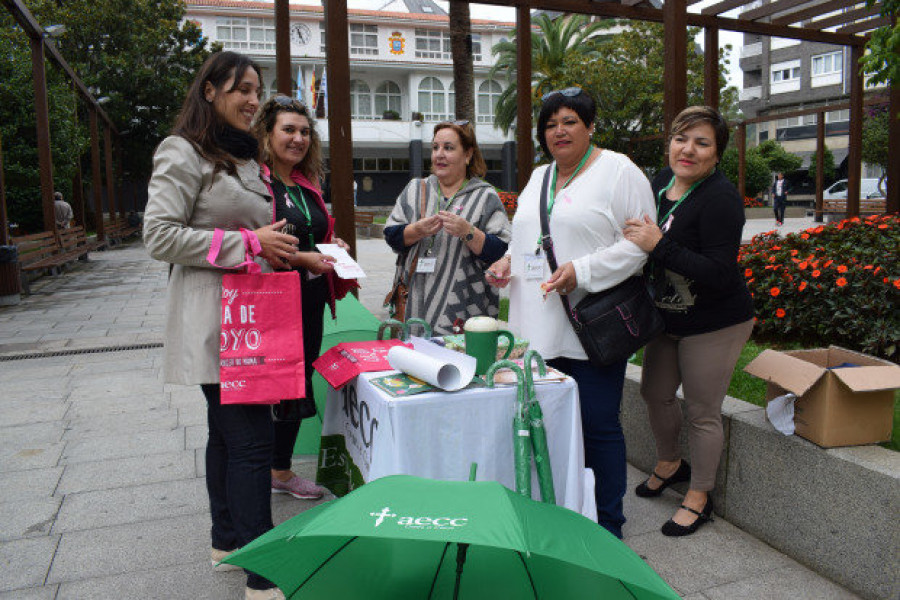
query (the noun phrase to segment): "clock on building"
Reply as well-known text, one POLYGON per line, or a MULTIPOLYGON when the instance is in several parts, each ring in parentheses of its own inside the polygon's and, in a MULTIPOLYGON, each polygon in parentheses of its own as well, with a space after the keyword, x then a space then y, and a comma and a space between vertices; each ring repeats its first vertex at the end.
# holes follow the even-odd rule
POLYGON ((309 27, 303 23, 296 23, 291 28, 291 36, 294 42, 298 45, 306 45, 310 40, 311 33, 309 27))

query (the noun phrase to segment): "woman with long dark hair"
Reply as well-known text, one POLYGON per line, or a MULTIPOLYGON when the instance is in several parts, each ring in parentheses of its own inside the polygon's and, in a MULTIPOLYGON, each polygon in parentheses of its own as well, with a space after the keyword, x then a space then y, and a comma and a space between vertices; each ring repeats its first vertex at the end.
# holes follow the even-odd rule
MULTIPOLYGON (((272 199, 260 176, 257 141, 250 133, 251 123, 259 105, 260 69, 250 58, 233 52, 218 52, 207 59, 194 80, 172 133, 156 150, 144 223, 144 242, 153 258, 172 264, 168 288, 164 372, 167 383, 199 384, 206 399, 209 434, 206 450, 206 477, 212 523, 211 558, 215 566, 230 553, 272 528, 270 476, 273 431, 269 405, 220 404, 219 356, 222 267, 238 267, 255 244, 245 245, 240 229, 250 230, 261 248, 256 259, 266 271, 281 267, 293 256, 298 239, 280 232, 286 221, 272 222, 272 199), (215 258, 209 253, 215 231, 222 230, 221 250, 215 258)), ((254 573, 248 573, 245 592, 246 600, 275 600, 285 597, 271 582, 254 573)))

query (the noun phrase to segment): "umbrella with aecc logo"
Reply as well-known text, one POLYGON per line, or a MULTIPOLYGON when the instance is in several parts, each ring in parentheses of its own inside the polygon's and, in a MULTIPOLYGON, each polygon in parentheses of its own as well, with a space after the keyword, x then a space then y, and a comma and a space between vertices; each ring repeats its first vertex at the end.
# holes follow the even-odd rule
POLYGON ((276 527, 229 556, 224 562, 242 566, 274 582, 288 598, 365 599, 543 599, 678 599, 678 595, 634 552, 596 523, 568 509, 531 500, 494 482, 447 482, 396 474, 368 483, 344 497, 313 508, 276 527))

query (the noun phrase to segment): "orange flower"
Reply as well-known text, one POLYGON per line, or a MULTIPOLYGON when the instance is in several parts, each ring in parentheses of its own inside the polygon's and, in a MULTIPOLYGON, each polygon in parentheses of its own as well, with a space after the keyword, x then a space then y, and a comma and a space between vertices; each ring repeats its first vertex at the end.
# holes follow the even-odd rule
POLYGON ((848 268, 844 265, 839 265, 836 270, 837 270, 837 272, 842 274, 847 272, 848 268))
POLYGON ((893 286, 898 289, 900 289, 900 277, 893 282, 893 286))
POLYGON ((809 235, 806 233, 802 233, 800 236, 802 239, 807 240, 809 239, 809 235))
POLYGON ((777 287, 773 287, 770 291, 771 296, 776 297, 780 294, 780 289, 777 287))
POLYGON ((785 310, 779 307, 776 311, 775 316, 778 318, 784 318, 786 314, 785 310))
POLYGON ((812 277, 817 278, 821 275, 821 272, 818 270, 813 270, 811 273, 812 277))
POLYGON ((839 287, 843 287, 847 285, 847 281, 845 278, 841 277, 836 280, 836 285, 839 287))
POLYGON ((807 286, 807 282, 805 281, 802 281, 798 287, 798 290, 801 291, 805 290, 807 286))
POLYGON ((798 250, 794 249, 793 248, 790 252, 791 256, 796 256, 798 254, 798 250))
POLYGON ((745 271, 745 277, 751 277, 753 274, 752 269, 748 268, 745 271))
POLYGON ((813 230, 814 233, 821 233, 823 230, 824 232, 824 227, 820 226, 813 230))
POLYGON ((880 224, 876 227, 879 229, 887 229, 889 226, 886 224, 880 224))
POLYGON ((823 264, 823 268, 827 268, 828 267, 833 263, 833 260, 829 259, 823 264))
POLYGON ((780 250, 781 248, 782 247, 775 245, 777 246, 773 246, 772 249, 774 251, 780 250))
POLYGON ((809 264, 805 261, 798 263, 798 268, 801 270, 805 270, 809 264))

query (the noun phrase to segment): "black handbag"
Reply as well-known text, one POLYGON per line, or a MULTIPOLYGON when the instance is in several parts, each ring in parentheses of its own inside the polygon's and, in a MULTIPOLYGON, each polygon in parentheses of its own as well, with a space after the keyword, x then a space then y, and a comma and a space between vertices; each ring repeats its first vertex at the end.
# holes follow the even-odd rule
MULTIPOLYGON (((591 363, 597 366, 606 366, 627 359, 664 330, 664 322, 650 295, 644 278, 639 275, 630 278, 610 289, 587 295, 572 309, 567 296, 559 294, 566 314, 573 327, 578 338, 591 363)), ((540 201, 541 245, 547 257, 548 263, 554 273, 558 267, 549 228, 549 218, 547 210, 547 194, 551 170, 548 166, 543 182, 540 201)))

